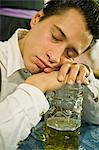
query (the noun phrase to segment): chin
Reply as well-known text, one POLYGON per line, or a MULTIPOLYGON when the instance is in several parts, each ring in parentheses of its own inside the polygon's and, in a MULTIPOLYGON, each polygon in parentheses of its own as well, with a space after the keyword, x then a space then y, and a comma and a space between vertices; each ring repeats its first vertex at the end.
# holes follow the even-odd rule
MULTIPOLYGON (((42 72, 43 70, 40 69, 37 65, 33 64, 31 65, 27 65, 26 67, 28 71, 32 74, 34 74, 42 72)), ((28 62, 28 64, 29 64, 29 63, 28 62)))

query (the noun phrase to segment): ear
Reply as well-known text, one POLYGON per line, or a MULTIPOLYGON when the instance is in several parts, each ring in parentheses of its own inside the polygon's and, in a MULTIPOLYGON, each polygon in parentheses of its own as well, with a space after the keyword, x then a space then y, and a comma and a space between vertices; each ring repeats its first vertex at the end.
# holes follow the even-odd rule
POLYGON ((41 17, 45 15, 44 14, 42 10, 40 11, 38 11, 32 18, 30 22, 31 29, 36 23, 38 23, 41 17))

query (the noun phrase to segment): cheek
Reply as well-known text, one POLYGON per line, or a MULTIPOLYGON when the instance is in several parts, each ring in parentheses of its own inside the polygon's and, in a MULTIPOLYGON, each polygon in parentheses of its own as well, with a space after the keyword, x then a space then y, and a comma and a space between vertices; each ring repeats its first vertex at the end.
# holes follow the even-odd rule
POLYGON ((53 48, 52 44, 48 38, 44 38, 46 39, 42 39, 39 43, 38 48, 39 46, 39 50, 42 50, 46 52, 48 50, 54 49, 53 48))
POLYGON ((33 53, 30 49, 28 49, 24 52, 23 57, 23 58, 25 65, 26 66, 32 63, 32 59, 34 58, 32 58, 34 54, 33 53))

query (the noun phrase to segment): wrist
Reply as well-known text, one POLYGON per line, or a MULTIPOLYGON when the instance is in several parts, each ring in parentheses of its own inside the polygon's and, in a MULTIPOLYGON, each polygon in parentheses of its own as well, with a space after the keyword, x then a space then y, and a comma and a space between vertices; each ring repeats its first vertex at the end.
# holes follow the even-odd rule
MULTIPOLYGON (((25 83, 33 86, 39 89, 44 93, 46 92, 46 89, 43 83, 40 82, 39 84, 39 82, 36 78, 35 80, 35 77, 30 78, 32 77, 30 77, 26 79, 25 82, 25 83)), ((43 80, 42 79, 42 81, 43 81, 43 80)))

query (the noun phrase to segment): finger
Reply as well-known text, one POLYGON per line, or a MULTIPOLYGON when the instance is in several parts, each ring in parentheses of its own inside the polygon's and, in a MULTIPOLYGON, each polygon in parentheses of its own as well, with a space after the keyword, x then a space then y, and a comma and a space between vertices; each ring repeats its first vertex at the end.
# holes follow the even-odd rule
POLYGON ((63 82, 65 83, 63 84, 69 83, 67 82, 68 76, 68 74, 66 74, 65 79, 63 82))
POLYGON ((86 77, 88 77, 90 70, 89 72, 89 67, 83 64, 81 64, 79 65, 83 67, 81 68, 84 68, 86 73, 86 77))
POLYGON ((45 68, 44 71, 45 73, 49 73, 53 71, 58 71, 60 67, 56 67, 52 68, 45 68))
POLYGON ((83 84, 88 85, 89 84, 89 80, 85 77, 83 81, 83 84))
POLYGON ((75 63, 77 64, 72 64, 71 68, 68 74, 68 77, 66 82, 69 84, 74 84, 76 80, 79 70, 80 67, 79 64, 75 63))
POLYGON ((86 82, 86 77, 89 73, 88 69, 86 68, 87 67, 81 64, 80 66, 79 73, 76 80, 77 83, 82 83, 86 82), (84 82, 84 80, 85 80, 85 81, 84 82))
POLYGON ((53 71, 55 69, 51 68, 45 68, 44 71, 45 73, 49 73, 53 71))
POLYGON ((62 81, 61 82, 65 80, 66 75, 68 72, 71 66, 71 64, 70 63, 66 63, 62 65, 59 71, 58 76, 58 81, 62 81))

